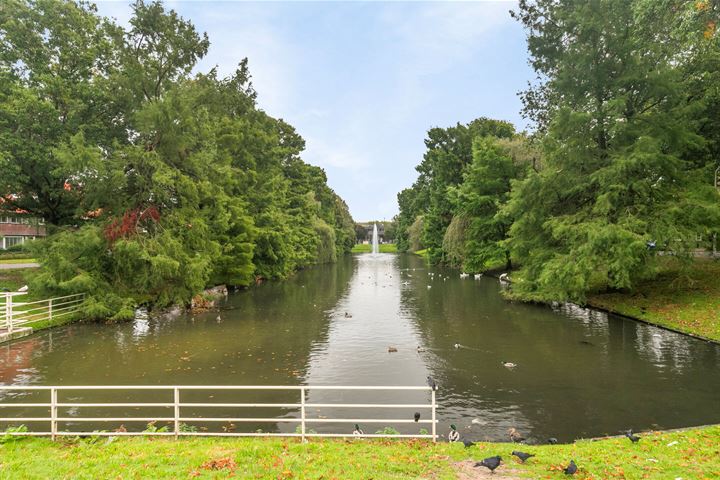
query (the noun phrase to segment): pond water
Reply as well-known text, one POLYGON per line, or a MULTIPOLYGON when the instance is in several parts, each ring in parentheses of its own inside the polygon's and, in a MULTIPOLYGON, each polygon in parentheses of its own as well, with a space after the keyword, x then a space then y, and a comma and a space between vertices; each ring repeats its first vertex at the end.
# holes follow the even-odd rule
MULTIPOLYGON (((541 440, 551 436, 564 441, 633 429, 670 428, 720 422, 720 346, 640 323, 569 305, 556 308, 507 302, 501 296, 499 281, 490 277, 461 279, 456 270, 429 267, 416 255, 364 254, 343 258, 339 263, 308 269, 283 282, 274 282, 231 294, 218 312, 155 319, 139 318, 133 322, 116 325, 76 324, 44 332, 0 347, 0 384, 17 385, 424 385, 427 374, 438 381, 438 433, 446 433, 450 423, 456 423, 466 438, 485 440, 507 440, 507 429, 513 426, 525 436, 541 440), (511 369, 502 366, 503 361, 518 365, 511 369)), ((310 391, 308 403, 427 402, 428 392, 352 392, 310 391)), ((298 403, 297 392, 266 392, 259 394, 218 394, 214 400, 298 403)), ((412 418, 414 409, 354 411, 350 418, 412 418)), ((298 417, 297 408, 244 411, 242 416, 298 417)), ((151 392, 120 395, 116 391, 112 401, 170 401, 151 392)), ((237 430, 293 431, 295 424, 237 425, 237 430)), ((110 400, 104 394, 74 393, 66 398, 83 401, 110 400)), ((322 417, 347 416, 347 411, 318 410, 307 413, 322 417)), ((343 431, 348 425, 318 424, 311 427, 319 431, 343 431)), ((28 401, 33 395, 5 394, 4 401, 28 401)), ((417 433, 419 424, 395 425, 402 432, 417 433)), ((238 410, 218 409, 214 416, 239 415, 238 410)), ((366 434, 385 425, 363 425, 366 434)), ((82 415, 75 410, 61 412, 61 416, 82 415)), ((207 400, 208 395, 198 392, 190 397, 207 400)), ((29 414, 19 407, 11 415, 29 414)))

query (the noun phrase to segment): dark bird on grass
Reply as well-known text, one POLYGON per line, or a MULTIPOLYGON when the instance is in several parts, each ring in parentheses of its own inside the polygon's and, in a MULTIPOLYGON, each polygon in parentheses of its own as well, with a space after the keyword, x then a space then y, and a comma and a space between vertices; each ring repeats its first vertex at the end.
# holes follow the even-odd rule
POLYGON ((459 441, 460 437, 460 436, 459 432, 458 432, 455 424, 451 424, 450 427, 450 431, 448 434, 448 438, 449 442, 455 442, 459 441))
POLYGON ((465 439, 463 439, 462 442, 464 444, 465 448, 469 448, 475 445, 475 443, 469 440, 465 439))
POLYGON ((438 390, 437 389, 437 385, 434 379, 430 376, 428 376, 427 379, 427 385, 434 391, 438 390))
POLYGON ((547 439, 547 443, 553 445, 557 444, 558 442, 557 438, 553 437, 551 437, 547 439))
POLYGON ((414 415, 414 421, 417 423, 419 420, 421 416, 422 415, 418 412, 415 412, 414 415))
POLYGON ((574 461, 575 460, 571 460, 569 465, 563 470, 566 475, 573 475, 577 472, 578 468, 574 461))
POLYGON ((528 459, 535 456, 534 454, 530 454, 520 451, 512 451, 511 455, 518 457, 521 461, 523 464, 528 459))
POLYGON ((511 440, 516 443, 519 443, 525 440, 525 436, 524 438, 514 427, 508 429, 508 433, 510 437, 511 440))
POLYGON ((502 459, 500 456, 490 457, 485 459, 480 462, 475 463, 474 467, 482 466, 490 469, 491 473, 494 473, 494 470, 499 467, 502 459))
POLYGON ((637 443, 642 438, 633 434, 632 430, 628 430, 625 434, 626 437, 630 439, 632 443, 637 443))

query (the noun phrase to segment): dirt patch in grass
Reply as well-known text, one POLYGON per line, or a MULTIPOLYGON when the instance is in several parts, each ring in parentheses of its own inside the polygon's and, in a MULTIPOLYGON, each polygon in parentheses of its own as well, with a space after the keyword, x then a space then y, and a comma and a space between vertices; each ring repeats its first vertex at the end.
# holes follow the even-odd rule
POLYGON ((506 463, 505 461, 496 469, 493 475, 490 470, 484 467, 474 467, 475 461, 467 460, 454 463, 453 466, 457 472, 457 479, 462 480, 489 479, 497 479, 518 480, 525 477, 520 476, 521 470, 516 469, 513 463, 506 463))

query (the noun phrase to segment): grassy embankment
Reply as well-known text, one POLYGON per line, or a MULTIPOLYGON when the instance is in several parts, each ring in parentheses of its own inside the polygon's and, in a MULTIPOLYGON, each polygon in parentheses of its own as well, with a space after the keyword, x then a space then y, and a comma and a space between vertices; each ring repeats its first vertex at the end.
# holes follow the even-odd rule
MULTIPOLYGON (((369 244, 357 244, 352 247, 351 253, 370 253, 372 250, 372 246, 369 244)), ((379 253, 397 253, 397 244, 379 244, 379 253)))
POLYGON ((684 332, 720 341, 720 260, 698 259, 688 264, 676 258, 661 258, 659 275, 655 279, 640 282, 632 292, 597 293, 588 297, 588 304, 593 306, 684 332))
POLYGON ((205 438, 180 439, 120 438, 109 441, 105 438, 52 442, 48 439, 15 439, 0 445, 0 478, 228 478, 259 478, 288 479, 292 478, 357 479, 427 478, 438 479, 465 478, 490 478, 485 469, 473 469, 470 462, 500 454, 506 463, 497 470, 493 478, 566 478, 560 469, 573 458, 580 468, 577 478, 590 479, 631 478, 665 479, 669 478, 702 479, 717 478, 719 472, 720 426, 715 426, 679 432, 645 434, 640 443, 634 444, 624 437, 597 441, 580 441, 574 444, 549 446, 522 446, 522 450, 537 455, 522 466, 510 453, 519 445, 482 443, 467 449, 460 444, 432 443, 424 441, 321 440, 303 444, 296 440, 205 438))

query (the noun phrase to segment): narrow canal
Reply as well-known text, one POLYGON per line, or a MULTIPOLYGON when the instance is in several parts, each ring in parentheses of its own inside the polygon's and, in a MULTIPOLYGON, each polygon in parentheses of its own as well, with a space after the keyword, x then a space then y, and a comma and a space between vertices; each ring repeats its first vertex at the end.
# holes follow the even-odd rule
MULTIPOLYGON (((282 385, 423 385, 428 374, 439 383, 439 433, 445 433, 450 423, 456 423, 467 439, 507 440, 507 430, 511 427, 539 441, 551 436, 564 441, 632 429, 670 428, 720 422, 720 346, 643 324, 572 306, 555 308, 506 302, 500 295, 501 286, 495 278, 460 278, 458 271, 429 267, 416 255, 366 254, 347 257, 336 264, 307 269, 290 279, 231 294, 219 312, 153 319, 139 318, 131 323, 115 325, 78 324, 44 332, 0 347, 0 383, 7 385, 216 385, 229 384, 282 385), (507 369, 502 362, 512 362, 516 367, 507 369)), ((326 392, 309 393, 308 402, 329 403, 340 400, 358 403, 427 401, 427 393, 326 392)), ((412 418, 414 410, 380 411, 353 411, 352 418, 412 418)), ((267 392, 257 395, 245 394, 243 401, 297 402, 296 393, 267 392)), ((295 424, 247 424, 234 430, 292 431, 295 424)), ((255 410, 252 415, 297 417, 297 408, 255 410)), ((349 425, 318 424, 310 427, 319 431, 353 430, 349 425)), ((320 410, 308 412, 318 418, 349 415, 344 411, 320 410)), ((396 425, 401 432, 416 433, 421 425, 396 425)), ((28 401, 28 396, 6 394, 5 401, 28 401)), ((239 415, 237 411, 218 409, 214 416, 239 415)), ((369 434, 385 425, 376 424, 361 426, 369 434)), ((78 393, 72 399, 90 400, 101 397, 78 393)), ((81 415, 76 411, 65 411, 62 415, 81 415)), ((118 425, 92 427, 112 429, 118 425)), ((29 413, 17 408, 16 415, 29 413)), ((209 398, 198 393, 197 400, 209 398)))

